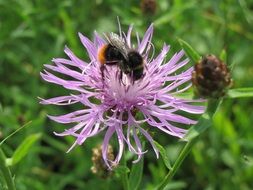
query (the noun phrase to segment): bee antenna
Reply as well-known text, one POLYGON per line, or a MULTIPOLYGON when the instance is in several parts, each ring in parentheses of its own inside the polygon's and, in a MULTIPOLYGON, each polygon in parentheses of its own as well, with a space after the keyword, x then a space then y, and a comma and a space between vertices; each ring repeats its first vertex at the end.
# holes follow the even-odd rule
POLYGON ((117 18, 118 26, 119 30, 120 38, 122 38, 122 31, 120 22, 119 17, 118 15, 117 18))
POLYGON ((127 40, 127 36, 123 31, 122 33, 124 37, 124 41, 128 49, 130 49, 129 43, 128 45, 126 38, 127 40))
POLYGON ((108 43, 109 41, 110 43, 109 35, 111 34, 107 33, 103 33, 103 35, 108 43))
POLYGON ((136 35, 138 47, 139 47, 140 43, 140 39, 139 34, 140 33, 136 32, 136 35))

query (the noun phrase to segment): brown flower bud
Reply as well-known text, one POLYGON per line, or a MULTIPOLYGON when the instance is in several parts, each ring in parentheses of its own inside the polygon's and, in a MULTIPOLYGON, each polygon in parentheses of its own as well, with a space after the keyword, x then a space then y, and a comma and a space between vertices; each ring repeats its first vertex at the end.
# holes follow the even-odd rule
POLYGON ((215 56, 213 55, 207 55, 198 63, 194 66, 194 70, 192 74, 192 82, 195 87, 197 95, 198 95, 205 98, 218 98, 225 95, 226 91, 229 87, 231 87, 232 82, 231 77, 229 70, 225 64, 215 56))
MULTIPOLYGON (((106 178, 110 176, 111 176, 112 172, 111 170, 108 170, 108 168, 104 162, 102 155, 102 147, 101 145, 94 148, 92 150, 92 158, 93 166, 91 168, 92 173, 93 173, 102 178, 106 178)), ((113 149, 111 145, 109 145, 108 148, 107 154, 107 158, 110 160, 114 160, 114 158, 113 149)))
POLYGON ((140 5, 141 7, 142 13, 145 14, 154 15, 156 11, 157 3, 156 5, 156 0, 142 0, 140 5))

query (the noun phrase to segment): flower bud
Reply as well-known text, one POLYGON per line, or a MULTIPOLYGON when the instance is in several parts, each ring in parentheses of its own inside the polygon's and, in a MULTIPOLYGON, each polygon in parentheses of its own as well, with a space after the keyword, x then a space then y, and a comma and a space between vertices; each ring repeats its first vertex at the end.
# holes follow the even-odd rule
POLYGON ((156 11, 157 3, 156 5, 156 0, 142 0, 140 5, 141 7, 142 13, 145 14, 154 15, 156 11))
POLYGON ((197 95, 198 95, 205 98, 218 98, 225 95, 227 89, 231 86, 232 82, 231 77, 229 70, 225 64, 215 56, 213 55, 207 55, 198 63, 194 66, 194 70, 192 74, 192 82, 195 87, 197 95))
MULTIPOLYGON (((106 178, 110 176, 112 173, 112 171, 110 170, 108 170, 108 168, 105 163, 102 156, 102 147, 101 145, 94 148, 92 150, 92 158, 93 166, 91 168, 92 173, 93 173, 102 178, 106 178)), ((108 148, 107 153, 107 157, 109 160, 113 160, 114 158, 113 149, 111 145, 109 145, 108 148)))

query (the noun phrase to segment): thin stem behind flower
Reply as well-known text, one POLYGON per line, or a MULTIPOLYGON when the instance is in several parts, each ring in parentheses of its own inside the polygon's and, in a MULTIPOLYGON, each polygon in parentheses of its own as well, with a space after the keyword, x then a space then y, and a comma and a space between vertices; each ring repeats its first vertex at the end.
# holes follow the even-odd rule
MULTIPOLYGON (((121 178, 123 185, 123 189, 125 190, 129 190, 129 183, 128 176, 127 172, 123 172, 121 176, 121 178)), ((123 161, 122 159, 123 166, 127 167, 127 162, 126 161, 125 154, 123 154, 123 161)))
POLYGON ((179 156, 174 164, 172 168, 161 183, 157 189, 158 190, 163 190, 165 187, 171 180, 175 174, 178 169, 181 165, 184 160, 191 150, 197 139, 198 138, 194 138, 194 139, 188 142, 187 143, 184 147, 179 156))
MULTIPOLYGON (((186 157, 190 152, 192 148, 197 141, 200 134, 206 130, 209 126, 204 126, 208 124, 206 123, 204 123, 199 125, 197 124, 194 126, 192 127, 194 127, 198 125, 198 129, 194 129, 196 130, 194 136, 191 138, 190 139, 184 147, 179 156, 175 162, 172 168, 168 173, 163 180, 159 185, 157 188, 157 190, 163 190, 171 180, 186 157)), ((208 115, 209 120, 211 120, 213 116, 216 112, 218 108, 222 101, 222 99, 209 99, 207 108, 206 115, 208 115)), ((202 117, 200 120, 204 117, 202 115, 202 117)))

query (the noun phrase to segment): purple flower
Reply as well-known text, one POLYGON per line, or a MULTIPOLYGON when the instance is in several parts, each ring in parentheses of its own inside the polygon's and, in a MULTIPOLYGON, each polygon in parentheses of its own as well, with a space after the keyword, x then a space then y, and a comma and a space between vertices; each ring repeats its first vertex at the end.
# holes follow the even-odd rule
POLYGON ((95 33, 94 41, 91 41, 86 37, 79 33, 80 40, 87 51, 90 60, 86 62, 78 58, 71 50, 66 47, 65 52, 70 59, 59 58, 53 59, 54 65, 45 65, 46 69, 41 75, 44 80, 48 82, 58 84, 71 91, 70 95, 57 97, 49 99, 42 99, 41 103, 46 104, 61 105, 82 104, 84 108, 64 115, 56 116, 49 116, 49 118, 59 123, 67 124, 74 123, 74 126, 65 130, 63 133, 54 133, 59 136, 74 136, 76 139, 70 150, 76 145, 80 145, 84 143, 87 138, 92 137, 103 131, 105 132, 102 148, 103 159, 109 168, 119 163, 126 145, 130 151, 139 157, 133 162, 138 162, 145 152, 139 137, 144 136, 152 146, 155 153, 158 159, 159 154, 151 136, 146 129, 157 128, 170 135, 182 138, 188 130, 174 126, 175 123, 187 125, 191 125, 197 122, 178 113, 184 112, 194 114, 202 114, 205 107, 194 104, 203 100, 191 100, 179 98, 180 93, 185 91, 191 86, 190 82, 193 69, 192 67, 183 72, 175 73, 177 71, 188 63, 189 59, 182 59, 184 55, 183 51, 176 53, 167 62, 165 58, 171 46, 164 44, 162 50, 156 58, 149 58, 149 54, 155 51, 151 42, 153 31, 153 25, 151 25, 146 32, 142 40, 137 36, 137 48, 131 42, 132 25, 126 34, 120 31, 119 35, 125 42, 127 46, 138 51, 143 57, 145 62, 144 73, 142 78, 133 82, 130 75, 120 75, 120 68, 116 65, 112 66, 106 65, 106 69, 103 78, 100 69, 101 64, 98 60, 98 50, 107 43, 102 37, 95 33), (118 152, 116 158, 112 161, 107 158, 107 151, 109 142, 113 135, 116 135, 118 142, 118 152), (59 73, 67 76, 68 80, 56 76, 51 72, 59 73))

